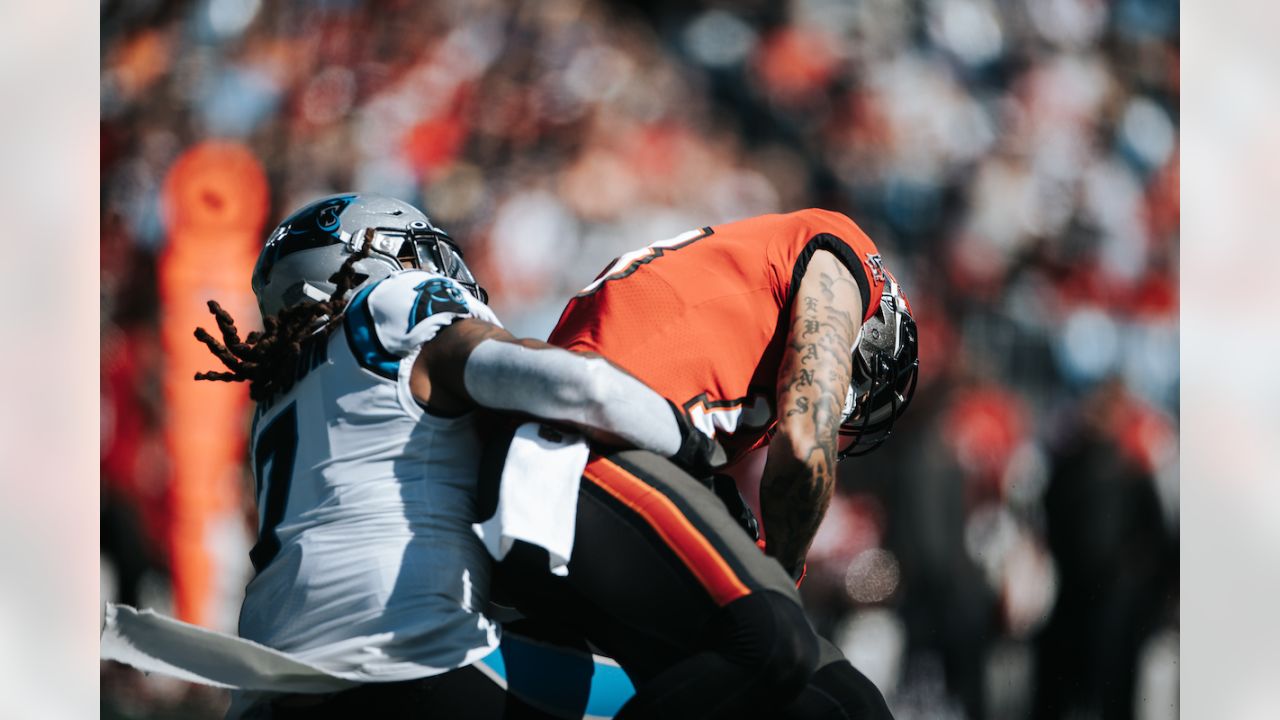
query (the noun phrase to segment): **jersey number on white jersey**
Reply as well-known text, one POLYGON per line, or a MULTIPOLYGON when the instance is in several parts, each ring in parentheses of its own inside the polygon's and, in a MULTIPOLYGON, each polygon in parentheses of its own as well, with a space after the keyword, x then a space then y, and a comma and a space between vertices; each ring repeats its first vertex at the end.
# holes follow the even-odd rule
POLYGON ((260 524, 258 541, 250 552, 250 559, 256 572, 261 572, 280 550, 280 542, 275 530, 284 518, 297 451, 298 435, 295 403, 290 403, 259 433, 254 455, 256 488, 256 494, 260 510, 260 524))

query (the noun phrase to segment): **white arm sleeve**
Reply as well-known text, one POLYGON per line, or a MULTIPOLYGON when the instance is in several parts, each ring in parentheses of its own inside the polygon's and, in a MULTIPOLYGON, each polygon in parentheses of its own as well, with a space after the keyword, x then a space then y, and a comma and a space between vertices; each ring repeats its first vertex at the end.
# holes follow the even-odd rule
POLYGON ((464 369, 464 383, 467 391, 478 404, 495 409, 525 412, 544 419, 561 421, 612 434, 637 447, 670 457, 681 449, 681 433, 668 402, 646 385, 600 358, 591 358, 557 348, 530 348, 507 342, 489 339, 476 346, 467 360, 464 369))

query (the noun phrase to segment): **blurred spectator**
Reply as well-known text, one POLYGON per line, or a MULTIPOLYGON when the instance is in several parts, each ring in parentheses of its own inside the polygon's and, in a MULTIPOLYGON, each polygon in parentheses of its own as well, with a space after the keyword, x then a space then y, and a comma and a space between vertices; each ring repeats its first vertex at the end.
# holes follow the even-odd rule
POLYGON ((1154 474, 1167 449, 1172 429, 1159 413, 1137 400, 1118 381, 1102 384, 1085 399, 1053 458, 1051 475, 1044 499, 1048 543, 1060 570, 1061 588, 1054 611, 1038 640, 1037 656, 1039 664, 1035 716, 1045 718, 1072 717, 1133 718, 1140 654, 1148 638, 1175 619, 1177 578, 1177 536, 1164 520, 1154 474))
MULTIPOLYGON (((145 597, 144 582, 149 575, 165 575, 167 563, 168 524, 166 459, 160 432, 164 418, 157 379, 158 347, 154 270, 151 255, 129 243, 119 228, 118 218, 111 216, 103 223, 102 260, 101 418, 100 422, 101 522, 101 548, 111 586, 105 594, 121 602, 136 604, 145 597)), ((155 604, 155 596, 145 598, 155 604)))

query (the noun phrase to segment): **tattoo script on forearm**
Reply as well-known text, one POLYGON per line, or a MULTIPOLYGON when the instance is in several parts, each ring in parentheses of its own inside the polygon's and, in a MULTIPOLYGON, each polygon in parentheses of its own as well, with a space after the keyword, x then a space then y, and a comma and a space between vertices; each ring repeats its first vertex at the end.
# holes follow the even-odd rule
POLYGON ((783 446, 771 449, 765 471, 760 500, 769 551, 790 571, 799 568, 830 501, 835 482, 838 430, 852 368, 851 350, 858 325, 847 298, 858 298, 858 288, 850 276, 824 271, 816 271, 816 292, 803 292, 814 287, 810 282, 797 294, 787 349, 780 368, 778 386, 780 431, 774 442, 783 446))

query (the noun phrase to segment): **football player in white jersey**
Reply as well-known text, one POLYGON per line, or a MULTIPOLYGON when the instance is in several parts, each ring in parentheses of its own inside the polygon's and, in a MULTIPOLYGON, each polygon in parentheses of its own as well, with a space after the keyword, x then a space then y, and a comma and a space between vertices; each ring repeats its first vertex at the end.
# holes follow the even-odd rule
POLYGON ((297 211, 274 230, 259 259, 251 281, 264 319, 264 330, 241 339, 231 316, 211 301, 222 339, 198 329, 196 334, 228 368, 199 374, 196 379, 247 382, 256 404, 251 449, 260 532, 250 557, 257 574, 247 586, 239 623, 240 636, 286 652, 343 678, 370 684, 328 696, 241 695, 231 710, 251 717, 340 716, 489 717, 499 712, 476 697, 465 706, 434 703, 436 698, 467 697, 469 687, 492 686, 472 665, 498 645, 498 626, 485 615, 491 562, 471 525, 481 520, 476 481, 481 452, 474 408, 484 407, 572 425, 594 440, 649 450, 686 466, 708 465, 718 449, 647 386, 601 359, 584 357, 532 340, 517 340, 502 328, 452 240, 412 205, 391 198, 348 194, 326 197, 297 211))

